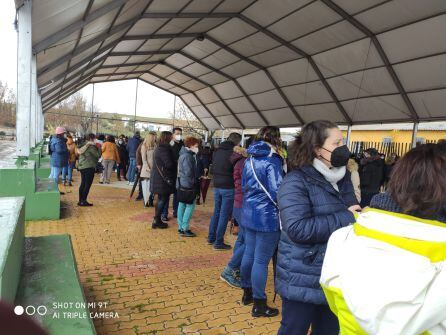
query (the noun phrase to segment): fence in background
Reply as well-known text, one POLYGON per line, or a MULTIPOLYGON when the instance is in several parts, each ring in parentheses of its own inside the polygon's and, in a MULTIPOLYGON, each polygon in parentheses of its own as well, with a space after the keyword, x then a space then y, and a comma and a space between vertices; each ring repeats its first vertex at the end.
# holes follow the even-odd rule
MULTIPOLYGON (((388 155, 395 153, 399 156, 403 156, 406 153, 411 149, 411 143, 402 143, 394 142, 390 143, 378 142, 371 142, 355 141, 350 144, 350 151, 356 155, 360 154, 367 149, 372 148, 377 149, 379 153, 382 153, 388 155)), ((428 140, 424 143, 436 143, 437 141, 432 140, 428 140)))

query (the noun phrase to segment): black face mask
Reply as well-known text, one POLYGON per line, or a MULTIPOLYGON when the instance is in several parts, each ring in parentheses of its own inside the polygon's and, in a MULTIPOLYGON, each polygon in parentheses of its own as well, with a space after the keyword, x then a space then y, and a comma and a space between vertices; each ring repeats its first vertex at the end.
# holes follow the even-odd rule
MULTIPOLYGON (((333 151, 330 151, 324 148, 321 148, 329 152, 331 152, 331 160, 330 162, 333 167, 341 167, 346 166, 351 155, 351 154, 347 146, 348 145, 344 145, 334 149, 333 151)), ((321 156, 325 161, 326 159, 321 156)))

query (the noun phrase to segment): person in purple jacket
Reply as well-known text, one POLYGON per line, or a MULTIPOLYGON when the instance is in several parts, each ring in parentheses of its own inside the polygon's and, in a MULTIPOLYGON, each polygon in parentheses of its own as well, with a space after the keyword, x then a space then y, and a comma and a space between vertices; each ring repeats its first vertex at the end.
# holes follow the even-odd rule
POLYGON ((230 162, 234 165, 233 177, 234 177, 235 190, 233 212, 232 214, 234 219, 238 224, 240 229, 234 246, 233 255, 230 261, 221 274, 220 278, 231 286, 237 288, 241 288, 240 275, 240 268, 242 259, 245 249, 245 244, 244 231, 241 217, 243 201, 242 180, 242 174, 245 161, 246 161, 247 155, 246 149, 236 145, 233 150, 234 151, 230 158, 230 162))

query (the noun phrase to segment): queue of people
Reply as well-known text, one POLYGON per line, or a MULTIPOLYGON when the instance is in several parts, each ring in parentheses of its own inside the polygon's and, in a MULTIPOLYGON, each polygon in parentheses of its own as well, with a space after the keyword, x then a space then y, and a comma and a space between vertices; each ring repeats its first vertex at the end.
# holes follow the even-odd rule
MULTIPOLYGON (((446 213, 444 202, 446 195, 446 146, 442 144, 420 145, 400 159, 394 154, 387 161, 373 148, 365 151, 359 163, 354 160, 337 125, 328 121, 313 121, 304 126, 296 138, 288 155, 282 144, 279 128, 271 126, 261 128, 247 149, 240 146, 242 138, 238 133, 231 133, 211 155, 200 147, 200 140, 193 137, 182 138, 182 130, 176 127, 173 132, 149 133, 141 143, 139 132, 132 137, 126 147, 124 138, 118 145, 110 135, 100 147, 91 133, 86 142, 74 150, 81 176, 78 206, 91 206, 87 199, 98 161, 102 154, 104 168, 103 182, 109 181, 110 167, 122 162, 122 146, 128 151, 127 179, 135 181, 138 174, 141 182, 141 195, 146 206, 155 194, 157 199, 152 229, 169 228, 167 211, 169 200, 173 194, 173 215, 177 220, 179 236, 196 237, 190 225, 195 209, 200 180, 212 163, 214 210, 210 221, 207 242, 217 251, 233 249, 224 238, 231 217, 240 227, 231 258, 221 274, 221 279, 233 287, 241 289, 241 304, 252 305, 252 317, 274 317, 281 314, 280 335, 307 335, 309 328, 316 335, 359 334, 420 334, 424 332, 441 334, 444 329, 446 273, 443 269, 446 258, 446 213), (268 265, 275 259, 275 290, 282 300, 282 312, 267 303, 266 285, 268 277, 268 265), (382 192, 383 182, 388 187, 382 192)), ((59 175, 64 165, 60 161, 72 162, 73 156, 64 140, 64 129, 58 129, 50 145, 52 153, 52 177, 59 175)))

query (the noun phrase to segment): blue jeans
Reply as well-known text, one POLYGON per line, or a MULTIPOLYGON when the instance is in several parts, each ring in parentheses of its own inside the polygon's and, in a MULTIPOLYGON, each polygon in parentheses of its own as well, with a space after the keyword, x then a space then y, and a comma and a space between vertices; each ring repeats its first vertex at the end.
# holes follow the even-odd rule
POLYGON ((256 299, 266 299, 265 287, 266 287, 268 271, 268 265, 273 256, 275 251, 277 248, 280 237, 280 231, 274 232, 259 232, 245 228, 245 242, 246 246, 242 261, 241 270, 242 288, 252 287, 253 291, 253 297, 256 299))
MULTIPOLYGON (((178 202, 176 190, 174 194, 173 192, 173 216, 176 217, 177 215, 179 202, 178 202)), ((166 203, 163 210, 162 216, 164 217, 168 217, 168 211, 170 200, 170 195, 169 195, 166 203)))
POLYGON ((235 189, 230 189, 214 188, 214 212, 210 224, 209 228, 208 241, 214 243, 214 246, 221 246, 224 242, 224 237, 229 219, 232 213, 233 207, 235 189))
POLYGON ((57 167, 51 166, 51 170, 50 174, 49 179, 52 179, 57 185, 59 181, 59 175, 61 174, 63 167, 57 167))
POLYGON ((233 216, 235 220, 239 223, 239 232, 234 246, 233 253, 232 257, 228 264, 229 267, 234 270, 239 269, 240 269, 241 264, 243 256, 245 249, 245 234, 244 229, 241 223, 241 213, 242 209, 240 208, 233 208, 233 216))
POLYGON ((68 176, 68 182, 72 182, 72 179, 73 169, 75 165, 75 162, 71 163, 70 163, 62 168, 62 180, 64 183, 67 179, 67 174, 68 176))
POLYGON ((127 178, 129 182, 133 182, 135 181, 136 167, 136 158, 130 158, 129 161, 128 174, 127 178))
POLYGON ((313 335, 339 335, 339 326, 337 317, 332 313, 328 305, 318 305, 296 301, 289 300, 282 297, 282 316, 281 325, 277 335, 307 335, 311 324, 313 335))

